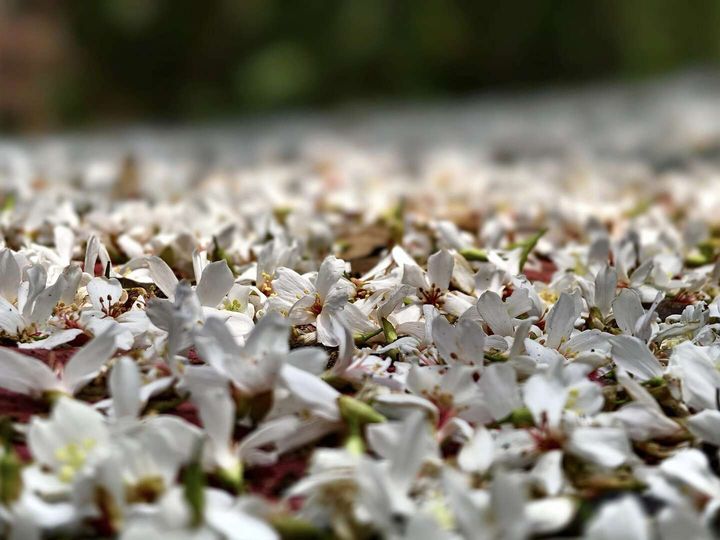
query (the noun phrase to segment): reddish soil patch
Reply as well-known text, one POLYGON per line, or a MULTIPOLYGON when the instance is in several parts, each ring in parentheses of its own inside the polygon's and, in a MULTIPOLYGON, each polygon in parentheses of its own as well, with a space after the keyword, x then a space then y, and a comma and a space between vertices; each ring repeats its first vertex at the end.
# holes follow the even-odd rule
POLYGON ((280 497, 286 489, 305 475, 308 463, 308 456, 302 454, 294 453, 280 457, 279 461, 275 464, 270 466, 258 466, 247 469, 245 476, 250 492, 256 494, 261 495, 269 499, 276 499, 280 497))
POLYGON ((528 279, 533 282, 538 281, 545 283, 550 283, 554 274, 557 270, 556 266, 553 262, 544 260, 539 260, 539 267, 533 268, 526 268, 523 272, 528 279))

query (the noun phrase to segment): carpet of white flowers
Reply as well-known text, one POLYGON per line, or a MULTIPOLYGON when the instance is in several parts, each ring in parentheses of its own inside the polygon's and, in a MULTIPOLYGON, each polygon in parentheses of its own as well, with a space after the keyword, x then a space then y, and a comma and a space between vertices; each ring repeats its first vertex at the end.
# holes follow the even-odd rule
POLYGON ((480 156, 468 151, 426 153, 410 164, 392 153, 334 142, 280 159, 198 169, 182 189, 165 193, 159 178, 180 174, 172 166, 134 158, 85 166, 58 182, 20 150, 9 151, 0 217, 0 517, 3 538, 240 539, 507 539, 577 537, 600 539, 710 539, 718 533, 720 494, 720 196, 717 168, 631 162, 585 164, 480 156))

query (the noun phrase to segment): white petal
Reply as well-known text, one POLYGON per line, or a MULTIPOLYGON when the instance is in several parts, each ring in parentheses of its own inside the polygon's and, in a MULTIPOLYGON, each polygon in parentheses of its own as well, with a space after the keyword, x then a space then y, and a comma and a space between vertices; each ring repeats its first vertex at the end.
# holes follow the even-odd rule
POLYGON ((509 365, 500 363, 490 365, 485 368, 478 384, 484 398, 485 404, 495 420, 500 420, 505 418, 514 410, 522 406, 522 402, 519 395, 519 391, 516 379, 516 373, 513 367, 509 365))
MULTIPOLYGON (((48 502, 28 489, 22 491, 21 499, 18 505, 14 510, 22 515, 24 519, 31 520, 30 526, 37 528, 38 534, 37 538, 40 539, 40 528, 53 529, 71 525, 77 518, 77 511, 72 503, 56 501, 48 502)), ((14 521, 11 532, 17 536, 11 536, 9 540, 34 540, 30 530, 18 528, 18 522, 14 521)))
POLYGON ((96 376, 101 367, 111 358, 116 349, 114 331, 109 331, 94 338, 81 349, 73 355, 63 370, 62 379, 63 384, 69 392, 74 393, 96 376))
POLYGON ((694 436, 705 442, 720 446, 720 411, 708 409, 692 416, 687 419, 687 427, 694 436))
POLYGON ((525 515, 530 523, 530 529, 536 534, 545 535, 558 532, 566 527, 574 517, 577 509, 577 503, 568 497, 556 497, 532 501, 527 504, 525 511, 525 515))
POLYGON ((74 234, 70 228, 60 225, 54 227, 53 232, 55 248, 63 264, 66 265, 70 263, 72 259, 73 249, 75 238, 74 234))
POLYGON ((490 328, 494 334, 506 336, 512 335, 514 331, 513 323, 499 295, 491 291, 485 291, 476 304, 476 308, 480 315, 490 328))
POLYGON ((608 468, 615 468, 627 462, 633 454, 625 430, 617 428, 604 428, 582 427, 574 430, 571 435, 568 447, 569 451, 589 461, 608 468))
POLYGON ((634 331, 634 335, 640 339, 647 342, 652 335, 652 323, 657 319, 656 310, 658 306, 664 297, 662 293, 658 292, 652 305, 636 323, 634 331))
POLYGON ((330 347, 334 347, 338 345, 337 337, 334 332, 332 319, 334 318, 330 313, 326 313, 324 309, 323 312, 317 316, 315 323, 317 334, 317 341, 321 344, 330 347))
POLYGON ((58 388, 60 384, 52 370, 45 364, 39 360, 12 351, 3 347, 0 350, 0 387, 13 392, 36 396, 45 391, 58 388))
POLYGON ((526 496, 519 473, 508 473, 499 469, 494 475, 490 486, 492 511, 499 534, 498 538, 510 538, 519 539, 527 537, 530 524, 525 515, 526 496))
POLYGON ((546 495, 554 496, 559 494, 565 482, 562 462, 563 460, 563 454, 562 450, 552 450, 541 455, 530 473, 532 480, 538 484, 546 495))
POLYGON ((345 262, 332 256, 329 256, 325 258, 320 267, 316 279, 315 288, 321 299, 324 302, 331 290, 342 276, 345 269, 345 262))
POLYGON ((88 239, 86 249, 86 251, 83 268, 85 273, 94 276, 95 263, 99 260, 104 271, 109 261, 109 256, 106 248, 95 234, 92 234, 88 239))
POLYGON ((714 537, 703 524, 699 516, 692 510, 688 508, 665 506, 659 513, 657 517, 658 530, 661 540, 674 540, 678 539, 699 540, 710 540, 714 537))
POLYGON ((342 376, 348 369, 351 365, 355 354, 355 346, 352 334, 349 329, 342 324, 337 320, 332 320, 333 332, 338 342, 338 356, 332 368, 332 373, 338 376, 342 376))
POLYGON ((604 318, 607 316, 610 310, 611 304, 614 298, 617 284, 617 271, 613 268, 606 265, 597 273, 595 280, 595 305, 600 311, 604 318))
POLYGON ((393 393, 391 394, 379 394, 375 400, 375 405, 380 413, 392 417, 396 417, 408 414, 414 410, 420 409, 436 418, 439 414, 438 408, 431 401, 421 397, 410 394, 393 393))
POLYGON ((427 440, 430 436, 429 425, 426 415, 419 411, 414 411, 403 422, 402 434, 389 459, 390 463, 390 478, 405 490, 409 489, 415 478, 419 469, 426 457, 432 457, 427 455, 427 440))
POLYGON ((459 531, 463 534, 463 538, 482 540, 489 540, 495 536, 492 531, 488 529, 488 525, 485 519, 484 507, 479 509, 475 499, 471 496, 472 492, 465 476, 452 468, 447 467, 443 469, 442 482, 449 505, 453 512, 459 531))
POLYGON ((18 310, 9 302, 4 297, 0 297, 0 329, 10 335, 18 335, 26 326, 25 320, 18 310))
POLYGON ((257 323, 248 338, 245 345, 244 350, 246 354, 254 356, 261 356, 270 353, 286 354, 289 350, 289 346, 288 342, 290 329, 286 320, 282 317, 274 313, 269 313, 257 323))
POLYGON ((341 394, 321 379, 296 367, 286 364, 281 369, 280 376, 283 383, 293 396, 296 399, 317 415, 330 420, 339 420, 339 410, 337 404, 337 399, 341 394))
POLYGON ((616 365, 622 368, 633 375, 641 381, 662 376, 662 366, 649 349, 646 344, 637 338, 629 336, 616 336, 611 338, 612 348, 612 358, 616 365))
POLYGON ((458 456, 458 464, 463 471, 483 474, 489 469, 493 462, 494 444, 492 436, 489 431, 480 425, 476 430, 472 438, 463 447, 458 456))
POLYGON ((75 296, 77 292, 83 273, 79 266, 75 265, 72 265, 67 267, 63 270, 62 275, 64 277, 66 285, 64 290, 60 298, 60 301, 67 305, 71 305, 75 300, 75 296))
POLYGON ((454 287, 467 294, 472 294, 475 287, 475 272, 466 259, 458 253, 454 253, 454 266, 451 281, 454 287))
POLYGON ((0 295, 10 302, 14 302, 17 298, 18 290, 21 280, 20 269, 16 260, 12 253, 9 249, 3 249, 0 253, 0 295))
POLYGON ((46 323, 52 314, 53 310, 59 301, 61 296, 65 289, 66 285, 65 278, 61 275, 53 285, 46 288, 37 295, 34 302, 31 315, 29 318, 31 322, 38 323, 42 325, 46 323))
POLYGON ((449 323, 445 317, 437 317, 433 320, 432 327, 432 338, 439 353, 441 358, 451 364, 457 357, 457 348, 456 329, 449 323))
POLYGON ((455 327, 459 333, 459 356, 464 362, 475 365, 482 365, 484 356, 485 340, 486 336, 482 329, 476 322, 469 320, 460 320, 455 327))
POLYGON ((415 540, 456 540, 456 535, 443 528, 433 516, 422 513, 415 513, 410 516, 406 528, 404 538, 415 540))
POLYGON ((355 304, 348 303, 344 297, 342 300, 343 305, 341 310, 337 311, 335 315, 346 328, 348 328, 353 335, 360 335, 372 332, 378 327, 372 322, 367 314, 355 304))
POLYGON ((417 262, 403 249, 399 246, 395 246, 391 251, 392 257, 396 264, 399 268, 403 268, 405 266, 418 266, 417 262))
POLYGON ((527 407, 532 413, 535 423, 539 426, 546 422, 551 427, 555 427, 559 426, 568 396, 568 390, 559 380, 547 373, 538 373, 529 378, 526 382, 523 388, 524 400, 527 407))
POLYGON ((276 270, 277 278, 273 280, 272 287, 278 299, 288 304, 288 308, 304 296, 315 292, 315 288, 310 281, 293 270, 288 268, 281 267, 276 270))
POLYGON ((96 277, 89 281, 86 287, 92 305, 95 310, 101 311, 107 313, 110 307, 116 304, 122 295, 123 290, 122 286, 118 280, 114 278, 96 277))
POLYGON ((668 437, 678 433, 681 429, 680 426, 655 408, 652 408, 640 403, 634 402, 621 407, 619 410, 612 413, 612 417, 620 420, 631 438, 635 440, 643 441, 655 438, 668 437))
POLYGON ((140 373, 135 361, 129 357, 123 355, 114 365, 109 377, 109 387, 112 398, 113 410, 115 418, 135 418, 139 415, 142 404, 140 400, 140 388, 141 384, 140 373))
POLYGON ((45 290, 47 283, 47 271, 42 265, 36 264, 25 269, 24 273, 26 277, 26 282, 28 287, 26 296, 20 309, 20 298, 18 301, 18 307, 21 311, 24 317, 29 318, 36 298, 41 292, 45 290))
POLYGON ((417 288, 424 288, 428 286, 425 275, 422 270, 416 265, 405 265, 403 268, 403 273, 401 283, 417 288))
POLYGON ((260 359, 250 358, 245 358, 235 361, 228 359, 225 363, 225 368, 234 385, 243 392, 251 396, 261 392, 272 390, 276 384, 276 380, 282 368, 284 359, 277 355, 267 355, 260 359))
POLYGON ((193 271, 196 283, 199 284, 202 276, 203 271, 208 263, 208 255, 206 250, 198 251, 200 250, 195 249, 192 254, 192 259, 193 271))
POLYGON ((255 327, 252 317, 243 313, 224 310, 219 310, 214 308, 204 307, 202 311, 207 322, 213 319, 221 321, 227 329, 236 342, 240 343, 244 343, 247 337, 255 327))
POLYGON ((547 318, 545 330, 548 335, 545 344, 548 347, 558 349, 564 338, 568 337, 573 329, 574 323, 579 315, 575 301, 573 297, 566 293, 562 293, 556 303, 552 308, 547 318))
POLYGON ((221 453, 230 448, 235 421, 235 405, 230 396, 227 386, 222 386, 195 391, 191 387, 192 399, 197 406, 205 432, 210 439, 214 448, 221 453))
POLYGON ((681 450, 660 464, 660 470, 666 475, 672 479, 683 483, 697 491, 711 498, 716 498, 720 497, 720 481, 713 473, 711 469, 706 456, 699 450, 691 448, 681 450))
POLYGON ((231 508, 224 510, 210 505, 206 511, 206 520, 214 529, 220 533, 228 540, 277 540, 280 538, 277 532, 269 525, 258 518, 231 508))
POLYGON ((196 293, 202 305, 207 306, 214 307, 218 305, 232 287, 234 282, 234 277, 225 260, 221 260, 207 265, 203 271, 201 279, 196 288, 196 293))
POLYGON ((561 362, 565 359, 557 350, 549 348, 534 340, 529 338, 524 340, 524 345, 528 356, 533 359, 538 366, 547 366, 559 361, 561 362))
POLYGON ((300 423, 296 416, 285 416, 265 422, 242 440, 238 448, 238 452, 244 462, 251 464, 255 463, 268 465, 268 455, 270 452, 260 450, 261 448, 270 444, 274 445, 280 440, 284 439, 295 431, 300 428, 300 423))
POLYGON ((518 288, 505 300, 506 309, 511 317, 517 317, 530 311, 533 309, 533 303, 530 297, 530 291, 526 288, 518 288))
POLYGON ((154 283, 165 295, 170 300, 174 299, 175 291, 178 284, 178 280, 170 267, 160 257, 154 256, 146 257, 146 263, 154 283))
POLYGON ((454 266, 454 260, 452 255, 446 250, 442 250, 428 257, 427 268, 428 266, 428 277, 431 287, 435 286, 442 291, 446 291, 448 289, 454 266))
POLYGON ((680 373, 682 396, 686 405, 695 409, 713 409, 717 408, 716 399, 716 393, 720 385, 720 374, 709 357, 706 348, 696 346, 690 342, 684 342, 674 348, 671 357, 671 364, 679 367, 680 373))
POLYGON ((652 536, 650 530, 649 522, 637 500, 630 494, 618 500, 605 503, 591 520, 585 533, 585 537, 591 540, 650 540, 652 536))
POLYGON ((321 375, 326 369, 328 361, 328 356, 324 349, 316 347, 305 347, 292 350, 288 355, 287 359, 287 363, 296 367, 304 370, 317 376, 321 375))
POLYGON ((75 339, 79 335, 84 334, 83 330, 73 328, 71 329, 66 329, 55 332, 45 339, 23 343, 19 343, 17 347, 24 349, 41 349, 50 350, 55 348, 60 345, 65 344, 75 339))

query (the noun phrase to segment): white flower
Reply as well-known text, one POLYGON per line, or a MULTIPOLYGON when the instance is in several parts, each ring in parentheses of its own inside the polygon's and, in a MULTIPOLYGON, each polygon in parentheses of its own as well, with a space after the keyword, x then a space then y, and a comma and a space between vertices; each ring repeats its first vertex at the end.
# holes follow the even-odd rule
MULTIPOLYGON (((433 457, 436 450, 431 438, 425 415, 417 410, 405 420, 396 434, 394 444, 380 446, 376 441, 375 448, 384 459, 380 462, 369 458, 362 459, 357 467, 357 481, 359 489, 358 512, 361 520, 368 522, 386 534, 393 534, 402 523, 402 518, 408 518, 415 510, 415 506, 409 495, 410 490, 415 483, 420 467, 425 460, 433 457)), ((387 427, 376 428, 386 431, 387 427)))
POLYGON ((462 476, 447 467, 443 472, 443 485, 448 503, 457 523, 457 527, 464 537, 482 539, 504 538, 520 540, 529 537, 531 533, 548 534, 561 530, 571 521, 575 513, 575 507, 569 499, 560 497, 527 501, 526 489, 520 474, 496 471, 490 484, 488 490, 473 490, 462 476))
POLYGON ((554 360, 545 371, 534 375, 526 381, 523 390, 525 404, 531 412, 537 426, 546 426, 553 429, 559 428, 565 411, 572 412, 577 415, 588 416, 596 414, 602 409, 604 401, 601 386, 587 379, 588 373, 593 369, 586 365, 575 363, 563 367, 562 361, 554 360))
POLYGON ((278 276, 273 285, 274 293, 270 301, 272 308, 286 315, 293 325, 313 324, 316 329, 319 343, 329 346, 337 346, 337 341, 332 329, 332 319, 337 316, 340 311, 347 307, 348 293, 348 286, 340 282, 345 269, 344 261, 331 257, 327 257, 320 266, 314 282, 288 268, 277 268, 278 276))
POLYGON ((469 320, 460 320, 455 326, 451 326, 445 317, 440 316, 434 319, 432 325, 432 337, 440 356, 448 363, 460 362, 469 365, 481 367, 484 361, 485 335, 481 328, 474 322, 469 320))
POLYGON ((149 327, 150 322, 144 310, 139 308, 143 303, 142 298, 138 299, 129 310, 124 310, 121 305, 127 301, 127 294, 123 289, 119 281, 115 278, 95 277, 89 281, 86 287, 93 310, 83 310, 79 323, 94 335, 113 330, 118 348, 128 350, 132 348, 136 338, 144 334, 149 327))
POLYGON ((244 346, 239 346, 222 321, 214 318, 209 319, 195 337, 195 343, 202 357, 219 373, 231 381, 243 393, 249 396, 272 390, 281 368, 289 353, 288 339, 290 330, 286 321, 276 313, 269 313, 260 320, 248 337, 244 346))
POLYGON ((92 476, 95 469, 110 453, 110 434, 102 415, 86 404, 67 397, 60 397, 49 419, 33 418, 28 433, 28 441, 30 450, 38 465, 43 467, 61 483, 69 484, 92 476))
POLYGON ((432 413, 441 429, 456 418, 484 423, 493 420, 490 410, 473 378, 474 370, 467 366, 456 364, 450 367, 440 366, 413 366, 408 373, 406 385, 411 394, 379 394, 375 400, 390 411, 403 407, 420 408, 432 413))
MULTIPOLYGON (((501 336, 510 336, 513 334, 515 325, 523 323, 516 318, 533 310, 532 304, 529 297, 529 292, 527 288, 518 287, 504 302, 496 292, 492 291, 487 291, 482 294, 476 304, 475 307, 482 320, 489 327, 493 334, 501 336)), ((470 311, 462 315, 467 318, 470 311)))
POLYGON ((454 263, 453 255, 448 250, 442 250, 429 256, 427 264, 427 271, 423 271, 417 263, 405 253, 401 255, 399 250, 394 250, 393 254, 398 264, 402 264, 403 269, 402 282, 415 288, 415 295, 421 304, 427 304, 457 316, 461 315, 472 304, 457 292, 449 292, 450 283, 453 275, 454 263))
POLYGON ((8 249, 0 253, 0 271, 4 271, 2 275, 0 289, 0 330, 7 335, 16 337, 19 341, 26 342, 19 345, 25 348, 51 348, 72 340, 83 331, 76 329, 63 329, 61 324, 54 325, 50 324, 55 306, 61 301, 72 302, 79 282, 80 272, 76 267, 69 267, 59 275, 53 285, 47 286, 47 272, 43 266, 35 265, 24 268, 23 275, 25 279, 21 280, 20 270, 15 259, 8 249))
POLYGON ((192 390, 192 398, 197 406, 207 439, 203 455, 205 467, 210 470, 217 469, 224 478, 238 485, 242 485, 242 479, 244 464, 255 465, 267 465, 276 462, 285 440, 290 438, 302 425, 301 421, 293 416, 284 416, 269 420, 258 426, 237 444, 232 440, 236 423, 236 408, 226 388, 220 387, 205 388, 197 387, 192 390))
POLYGON ((646 342, 650 339, 652 332, 651 325, 654 321, 656 309, 663 297, 662 294, 658 294, 650 309, 645 311, 641 303, 640 295, 632 289, 623 289, 613 301, 612 306, 614 317, 618 326, 624 334, 634 336, 646 342))
POLYGON ((159 329, 166 333, 166 356, 171 363, 171 367, 175 367, 176 356, 186 351, 193 344, 194 332, 204 324, 204 317, 202 308, 195 293, 188 284, 180 283, 176 289, 176 294, 173 301, 162 299, 154 299, 148 303, 146 311, 149 319, 159 329))

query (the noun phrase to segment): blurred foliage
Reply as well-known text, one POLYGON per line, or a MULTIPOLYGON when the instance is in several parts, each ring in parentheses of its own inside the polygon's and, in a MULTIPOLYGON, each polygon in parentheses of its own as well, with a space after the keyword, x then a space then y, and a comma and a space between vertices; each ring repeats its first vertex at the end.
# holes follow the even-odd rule
POLYGON ((699 63, 714 63, 720 59, 720 3, 716 0, 609 0, 605 1, 551 0, 488 2, 462 0, 69 0, 55 5, 58 17, 72 43, 72 57, 53 79, 47 91, 55 125, 68 126, 116 119, 184 120, 218 118, 253 111, 302 106, 324 106, 340 102, 435 97, 466 94, 489 88, 521 88, 541 83, 611 77, 622 78, 644 76, 699 63))

